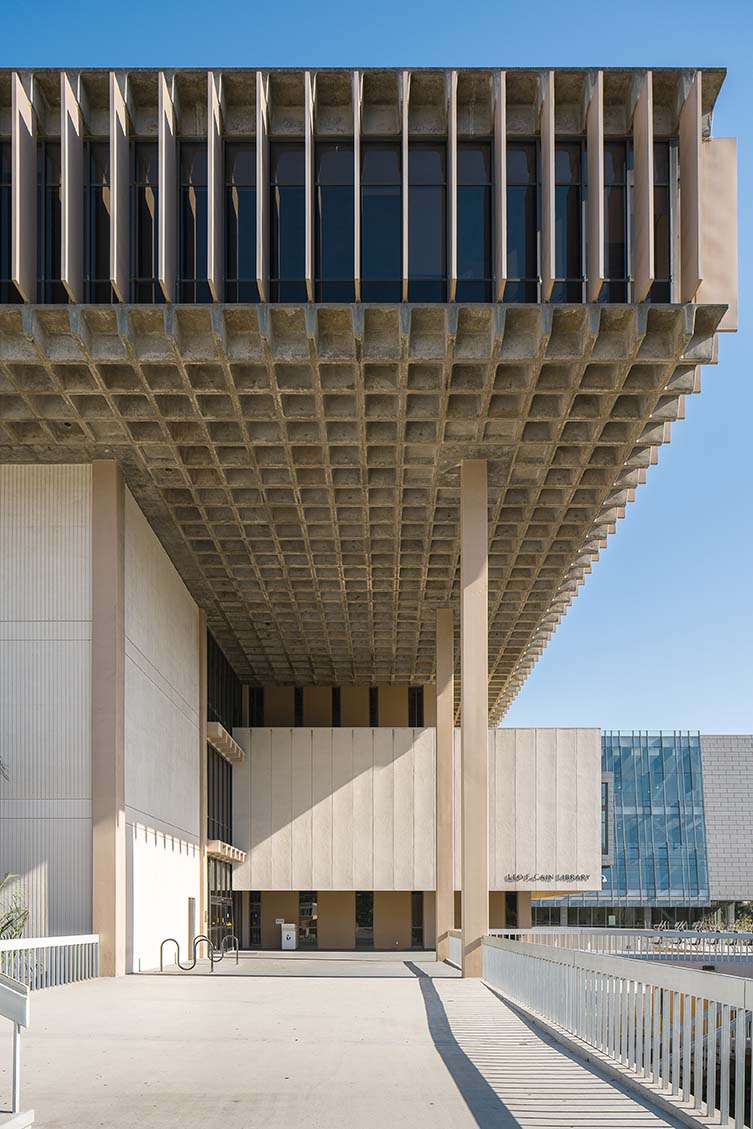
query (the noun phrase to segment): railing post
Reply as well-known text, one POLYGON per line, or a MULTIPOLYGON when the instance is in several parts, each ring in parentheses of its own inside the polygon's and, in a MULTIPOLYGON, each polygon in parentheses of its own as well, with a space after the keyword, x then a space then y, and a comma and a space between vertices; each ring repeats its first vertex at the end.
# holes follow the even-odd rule
POLYGON ((12 1113, 17 1113, 20 1109, 21 1056, 21 1029, 19 1024, 14 1022, 13 1027, 13 1057, 12 1080, 12 1113))

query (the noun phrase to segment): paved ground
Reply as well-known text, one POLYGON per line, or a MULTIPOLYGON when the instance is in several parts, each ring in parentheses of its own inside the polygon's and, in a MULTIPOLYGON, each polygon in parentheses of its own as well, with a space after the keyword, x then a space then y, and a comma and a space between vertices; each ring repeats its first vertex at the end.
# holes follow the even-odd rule
POLYGON ((117 981, 101 980, 41 992, 32 996, 32 1028, 24 1038, 24 1106, 34 1106, 41 1129, 296 1129, 457 1129, 598 1127, 602 1129, 646 1129, 667 1124, 618 1088, 541 1039, 480 983, 460 980, 452 970, 421 955, 391 954, 243 957, 239 969, 248 975, 132 976, 117 981))

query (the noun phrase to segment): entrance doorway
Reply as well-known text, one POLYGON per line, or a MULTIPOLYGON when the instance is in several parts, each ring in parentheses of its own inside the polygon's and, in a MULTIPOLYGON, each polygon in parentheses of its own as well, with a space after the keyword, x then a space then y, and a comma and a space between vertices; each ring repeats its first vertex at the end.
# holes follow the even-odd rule
POLYGON ((308 949, 316 949, 318 942, 318 916, 317 891, 300 891, 299 898, 298 947, 308 949))
POLYGON ((356 948, 373 948, 374 942, 374 891, 357 891, 355 895, 355 942, 356 948))

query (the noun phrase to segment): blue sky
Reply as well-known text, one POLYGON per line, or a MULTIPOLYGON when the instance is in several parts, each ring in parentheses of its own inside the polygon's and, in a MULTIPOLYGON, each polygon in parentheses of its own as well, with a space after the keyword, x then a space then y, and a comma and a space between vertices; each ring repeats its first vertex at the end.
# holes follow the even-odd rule
POLYGON ((704 369, 702 395, 687 399, 687 419, 674 425, 672 443, 660 451, 659 460, 505 720, 516 725, 599 725, 605 728, 686 728, 712 732, 753 732, 753 388, 750 319, 752 219, 750 206, 753 165, 753 5, 750 1, 664 0, 599 3, 570 0, 419 2, 384 0, 377 4, 292 2, 228 6, 190 0, 133 0, 118 7, 86 0, 27 3, 5 0, 0 27, 0 66, 440 66, 727 66, 729 73, 716 107, 714 134, 738 137, 740 220, 740 332, 721 338, 718 366, 704 369))

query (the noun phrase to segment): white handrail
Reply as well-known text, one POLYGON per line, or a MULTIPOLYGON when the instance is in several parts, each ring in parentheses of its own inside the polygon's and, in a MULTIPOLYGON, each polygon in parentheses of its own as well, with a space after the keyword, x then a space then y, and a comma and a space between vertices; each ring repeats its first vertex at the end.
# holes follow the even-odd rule
POLYGON ((506 929, 490 930, 490 935, 561 949, 574 949, 655 960, 730 961, 753 961, 753 933, 730 931, 710 931, 653 929, 595 929, 538 927, 531 929, 506 929))
POLYGON ((9 1020, 13 1027, 12 1080, 12 1096, 11 1113, 19 1113, 20 1105, 21 1046, 20 1039, 22 1027, 28 1028, 30 1022, 29 989, 25 984, 4 975, 0 974, 0 1015, 9 1020))
POLYGON ((38 990, 97 977, 99 961, 99 936, 95 934, 56 937, 24 938, 0 940, 0 972, 22 983, 30 990, 38 990))
POLYGON ((745 1094, 750 1091, 750 1069, 744 1056, 753 1021, 753 980, 625 957, 517 940, 488 937, 483 941, 483 975, 487 983, 513 1002, 552 1023, 615 1062, 641 1082, 682 1104, 694 1116, 711 1118, 716 1124, 727 1125, 733 1108, 736 1128, 747 1124, 745 1094))

